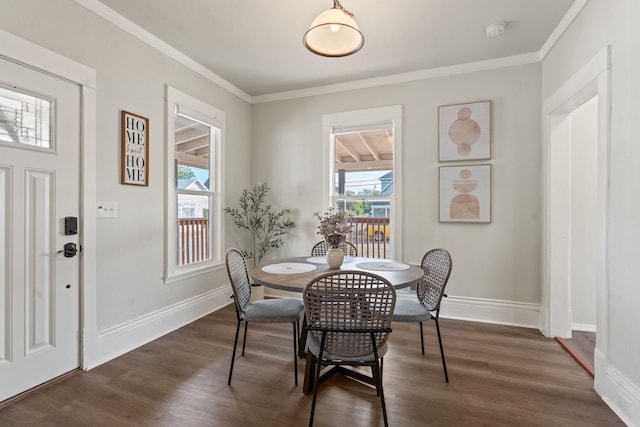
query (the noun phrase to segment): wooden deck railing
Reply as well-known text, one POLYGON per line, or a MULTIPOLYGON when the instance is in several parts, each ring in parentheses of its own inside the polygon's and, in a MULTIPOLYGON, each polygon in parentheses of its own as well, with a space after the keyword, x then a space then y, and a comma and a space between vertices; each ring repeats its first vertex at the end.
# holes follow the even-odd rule
POLYGON ((208 219, 198 218, 178 218, 178 265, 186 265, 201 261, 207 260, 210 256, 208 243, 209 239, 209 234, 208 219))
MULTIPOLYGON (((348 240, 356 246, 360 256, 378 258, 385 258, 390 257, 389 247, 390 243, 390 235, 389 218, 361 217, 350 218, 351 230, 348 240)), ((186 265, 206 260, 210 257, 208 241, 209 235, 208 219, 196 218, 181 218, 177 219, 178 227, 178 265, 186 265)))
POLYGON ((351 228, 351 232, 348 240, 356 246, 360 256, 380 258, 386 258, 390 256, 389 246, 390 240, 390 235, 389 218, 377 217, 350 217, 351 228))

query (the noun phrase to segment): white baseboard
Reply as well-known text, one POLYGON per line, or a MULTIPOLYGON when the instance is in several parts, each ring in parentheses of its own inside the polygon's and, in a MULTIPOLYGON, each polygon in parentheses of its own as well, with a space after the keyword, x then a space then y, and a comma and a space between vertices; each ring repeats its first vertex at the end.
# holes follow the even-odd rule
POLYGON ((102 331, 98 334, 97 357, 95 362, 88 366, 84 366, 85 369, 91 369, 158 338, 223 307, 232 302, 229 297, 232 292, 229 284, 227 286, 205 293, 140 317, 133 320, 102 331))
POLYGON ((640 386, 632 382, 611 365, 605 355, 596 348, 594 361, 596 378, 595 376, 594 388, 604 401, 616 414, 624 423, 631 427, 640 427, 640 386))
POLYGON ((536 303, 527 303, 477 298, 450 296, 442 299, 440 317, 488 323, 508 325, 540 329, 540 306, 536 303))
POLYGON ((572 323, 571 328, 576 331, 589 332, 596 332, 596 325, 594 324, 574 323, 572 323))
MULTIPOLYGON (((477 298, 450 296, 442 299, 440 317, 463 320, 540 329, 540 305, 536 303, 525 303, 477 298)), ((268 289, 264 295, 272 297, 299 297, 300 294, 290 293, 268 289)), ((406 299, 416 299, 415 292, 407 289, 397 291, 397 298, 406 299)))

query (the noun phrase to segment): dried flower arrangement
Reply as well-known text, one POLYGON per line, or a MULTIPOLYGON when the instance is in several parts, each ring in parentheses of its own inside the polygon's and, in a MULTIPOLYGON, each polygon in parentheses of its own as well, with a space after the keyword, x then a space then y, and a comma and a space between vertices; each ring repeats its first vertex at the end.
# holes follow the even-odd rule
POLYGON ((318 211, 313 214, 320 220, 317 234, 322 235, 330 248, 338 248, 340 244, 345 242, 348 234, 351 230, 351 226, 347 220, 351 217, 350 213, 331 207, 329 207, 328 210, 321 215, 318 211))

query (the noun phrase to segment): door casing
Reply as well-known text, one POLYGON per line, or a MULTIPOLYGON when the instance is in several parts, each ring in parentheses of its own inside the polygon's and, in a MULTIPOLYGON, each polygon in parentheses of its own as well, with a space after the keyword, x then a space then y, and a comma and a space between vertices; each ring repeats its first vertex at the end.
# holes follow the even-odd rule
POLYGON ((605 373, 600 369, 602 362, 608 358, 608 323, 609 257, 610 159, 611 87, 611 47, 606 47, 572 76, 551 96, 544 103, 543 113, 544 127, 543 163, 543 233, 542 262, 542 297, 540 319, 540 329, 546 337, 569 337, 571 332, 569 276, 570 249, 568 241, 556 234, 568 225, 560 223, 568 216, 555 211, 558 207, 558 191, 567 185, 568 174, 561 171, 567 164, 568 150, 560 145, 570 137, 569 115, 575 108, 594 96, 598 96, 598 115, 597 206, 597 230, 596 326, 597 332, 594 362, 596 391, 602 395, 605 373))

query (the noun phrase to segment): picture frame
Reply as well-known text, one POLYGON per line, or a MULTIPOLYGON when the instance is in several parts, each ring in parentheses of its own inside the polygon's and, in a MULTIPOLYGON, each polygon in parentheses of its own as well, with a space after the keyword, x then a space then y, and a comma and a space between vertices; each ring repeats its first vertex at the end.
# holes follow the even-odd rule
POLYGON ((491 205, 492 193, 492 168, 490 164, 476 165, 444 166, 439 167, 439 222, 479 223, 490 223, 492 219, 492 209, 491 205))
POLYGON ((121 165, 121 184, 127 185, 148 186, 149 166, 149 119, 145 117, 123 110, 121 113, 122 142, 121 165))
POLYGON ((439 162, 479 160, 491 159, 491 100, 467 103, 438 106, 439 162))

